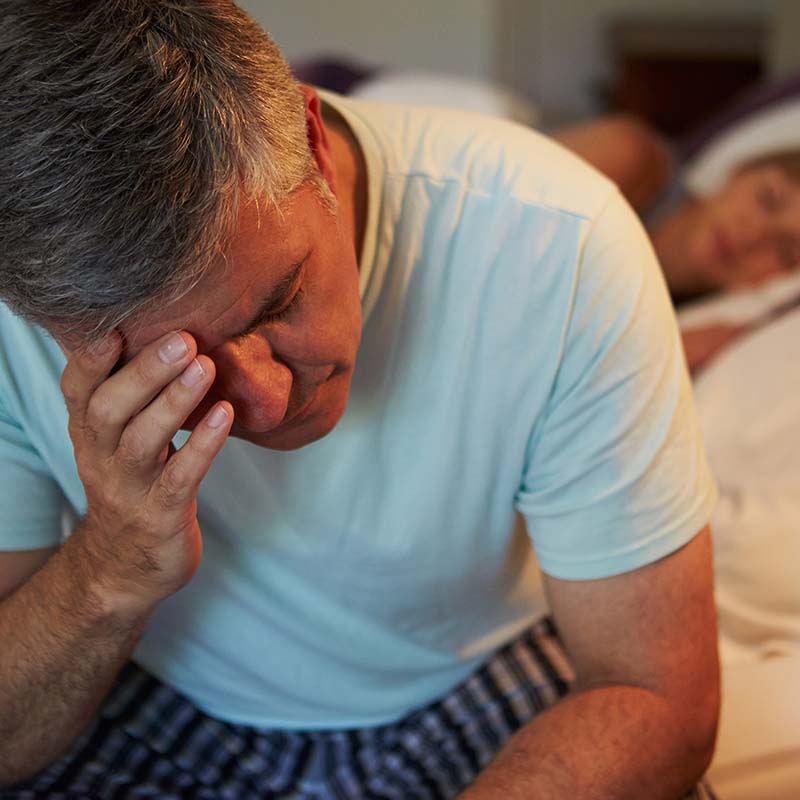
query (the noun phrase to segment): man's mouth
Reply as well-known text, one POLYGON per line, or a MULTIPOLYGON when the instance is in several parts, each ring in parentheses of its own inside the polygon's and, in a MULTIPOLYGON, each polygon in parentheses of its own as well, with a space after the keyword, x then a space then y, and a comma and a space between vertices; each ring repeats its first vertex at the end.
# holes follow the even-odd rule
POLYGON ((294 413, 286 417, 275 427, 281 427, 287 424, 301 422, 308 413, 312 405, 316 399, 321 389, 321 385, 319 385, 294 413))

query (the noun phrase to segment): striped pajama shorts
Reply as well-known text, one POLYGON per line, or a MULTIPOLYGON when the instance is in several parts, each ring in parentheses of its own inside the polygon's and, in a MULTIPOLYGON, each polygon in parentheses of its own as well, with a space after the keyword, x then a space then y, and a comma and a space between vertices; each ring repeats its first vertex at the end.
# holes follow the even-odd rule
MULTIPOLYGON (((551 621, 546 617, 498 652, 484 665, 444 697, 392 724, 367 729, 300 732, 263 729, 225 722, 204 714, 187 699, 131 662, 127 664, 93 721, 67 754, 30 779, 0 793, 3 800, 67 800, 140 798, 214 800, 382 800, 429 800, 452 798, 469 785, 514 731, 565 695, 573 675, 551 621)), ((713 800, 713 793, 701 783, 686 798, 713 800)), ((642 787, 641 800, 651 797, 646 787, 642 787)))

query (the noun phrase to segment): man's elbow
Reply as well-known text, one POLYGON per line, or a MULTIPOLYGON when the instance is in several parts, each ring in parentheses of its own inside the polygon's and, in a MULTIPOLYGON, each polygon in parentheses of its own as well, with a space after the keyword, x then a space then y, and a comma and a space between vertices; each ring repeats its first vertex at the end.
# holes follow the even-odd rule
POLYGON ((685 756, 687 765, 691 763, 696 781, 706 772, 712 760, 716 745, 721 704, 719 675, 717 671, 714 676, 706 681, 702 692, 692 694, 692 697, 682 701, 683 712, 679 715, 682 737, 686 751, 685 756))

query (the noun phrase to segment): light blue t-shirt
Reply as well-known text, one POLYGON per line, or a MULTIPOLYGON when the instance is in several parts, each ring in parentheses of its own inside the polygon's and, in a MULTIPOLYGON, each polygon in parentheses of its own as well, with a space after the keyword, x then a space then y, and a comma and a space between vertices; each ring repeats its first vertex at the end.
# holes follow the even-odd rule
MULTIPOLYGON (((593 579, 635 569, 682 547, 708 522, 715 495, 698 432, 676 326, 658 265, 642 228, 613 185, 553 142, 523 127, 470 114, 372 104, 325 96, 348 120, 364 151, 369 174, 368 227, 360 263, 365 324, 348 409, 331 435, 295 452, 274 452, 231 438, 220 453, 199 492, 199 519, 204 539, 203 562, 191 583, 158 606, 133 657, 218 718, 260 726, 304 729, 365 726, 389 722, 445 693, 544 611, 533 553, 515 513, 524 515, 543 570, 563 579, 593 579)), ((1 308, 0 320, 0 549, 26 549, 58 544, 62 508, 83 514, 86 500, 75 468, 59 381, 65 358, 51 337, 1 308)))

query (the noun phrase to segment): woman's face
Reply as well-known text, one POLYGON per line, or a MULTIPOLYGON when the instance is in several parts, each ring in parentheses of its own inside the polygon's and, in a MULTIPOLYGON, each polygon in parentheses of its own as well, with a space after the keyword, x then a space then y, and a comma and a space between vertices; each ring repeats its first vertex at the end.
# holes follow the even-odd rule
POLYGON ((689 238, 687 257, 692 268, 702 275, 710 289, 730 288, 756 284, 770 277, 793 270, 800 265, 800 184, 791 179, 779 165, 767 165, 749 168, 734 174, 719 193, 713 196, 699 206, 697 219, 689 238))

